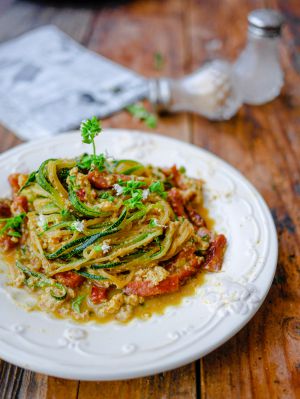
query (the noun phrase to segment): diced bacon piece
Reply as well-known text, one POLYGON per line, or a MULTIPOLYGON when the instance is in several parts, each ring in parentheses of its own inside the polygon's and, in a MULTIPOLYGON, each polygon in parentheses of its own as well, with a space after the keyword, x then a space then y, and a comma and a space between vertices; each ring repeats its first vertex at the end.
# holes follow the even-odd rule
POLYGON ((4 199, 2 200, 0 200, 0 218, 6 218, 11 217, 11 208, 10 210, 11 201, 4 199))
POLYGON ((190 206, 187 206, 186 209, 189 219, 196 227, 205 227, 206 225, 205 221, 199 213, 197 213, 195 209, 190 206))
POLYGON ((96 170, 95 170, 88 172, 88 179, 92 186, 98 189, 105 189, 110 188, 112 187, 114 183, 113 179, 111 179, 111 177, 105 173, 102 173, 96 170))
POLYGON ((58 282, 59 281, 62 284, 68 287, 72 288, 76 288, 82 285, 85 279, 85 278, 76 273, 72 271, 65 271, 67 272, 58 273, 54 276, 58 282))
POLYGON ((127 294, 135 294, 143 297, 152 296, 174 292, 179 290, 180 286, 184 284, 189 277, 197 273, 201 266, 201 261, 194 253, 196 247, 189 247, 182 250, 170 264, 166 267, 172 274, 155 286, 151 281, 147 280, 143 281, 134 281, 129 283, 126 287, 124 291, 127 294))
POLYGON ((202 261, 202 260, 194 254, 196 248, 194 246, 190 246, 181 250, 173 260, 165 268, 173 274, 178 275, 180 283, 183 284, 187 278, 193 275, 199 271, 202 261))
POLYGON ((227 241, 225 236, 223 234, 219 234, 211 244, 208 250, 205 261, 203 265, 203 269, 204 269, 211 272, 215 272, 221 270, 222 265, 227 241))
POLYGON ((187 188, 185 183, 183 174, 179 171, 176 165, 174 165, 170 168, 163 168, 162 170, 165 176, 171 181, 172 185, 176 187, 181 189, 185 189, 187 188))
POLYGON ((26 197, 24 196, 15 196, 11 205, 11 210, 12 214, 17 215, 21 213, 27 213, 28 211, 28 201, 26 197))
POLYGON ((94 284, 93 286, 92 284, 91 296, 90 294, 91 299, 94 304, 99 304, 108 298, 107 297, 108 289, 104 287, 100 287, 94 284))
POLYGON ((115 184, 120 180, 124 181, 128 181, 132 178, 130 176, 119 174, 108 174, 105 172, 100 172, 97 170, 93 170, 88 173, 88 179, 92 186, 98 189, 105 189, 112 188, 114 184, 115 184))
POLYGON ((173 165, 171 168, 172 178, 175 186, 181 189, 186 189, 186 185, 184 182, 183 176, 182 173, 178 170, 176 165, 173 165))
POLYGON ((178 189, 173 187, 168 193, 168 200, 170 204, 176 215, 181 216, 186 216, 186 214, 184 208, 184 202, 181 194, 179 190, 178 189))

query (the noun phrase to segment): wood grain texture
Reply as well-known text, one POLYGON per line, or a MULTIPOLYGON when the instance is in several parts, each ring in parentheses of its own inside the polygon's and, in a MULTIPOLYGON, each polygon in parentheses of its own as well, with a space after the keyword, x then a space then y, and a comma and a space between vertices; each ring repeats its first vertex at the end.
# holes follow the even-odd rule
MULTIPOLYGON (((299 39, 300 6, 298 1, 268 0, 209 0, 161 0, 109 2, 93 8, 56 7, 39 2, 0 0, 0 43, 31 29, 51 22, 88 47, 146 76, 168 75, 176 78, 193 70, 209 59, 219 56, 234 59, 246 41, 246 17, 249 10, 262 6, 279 7, 287 19, 280 51, 286 75, 286 83, 281 96, 273 102, 260 107, 243 107, 231 121, 218 123, 210 122, 200 117, 182 114, 160 118, 156 132, 192 142, 217 154, 238 168, 260 191, 272 210, 279 237, 279 259, 277 273, 266 301, 253 319, 241 332, 220 348, 204 358, 199 362, 151 377, 125 381, 105 382, 78 382, 49 377, 21 369, 0 360, 0 399, 45 399, 166 399, 272 398, 300 398, 300 295, 299 286, 300 260, 299 256, 300 152, 299 118, 300 114, 299 39), (162 70, 155 70, 153 58, 156 51, 164 56, 165 62, 162 70)), ((104 126, 141 129, 146 128, 124 111, 104 120, 104 126)), ((0 125, 0 152, 21 143, 19 139, 0 125)))
MULTIPOLYGON (((199 117, 193 117, 193 140, 196 144, 207 148, 240 169, 262 194, 271 208, 276 222, 279 238, 279 260, 277 274, 267 299, 253 320, 236 336, 218 350, 201 360, 201 385, 203 398, 295 398, 300 396, 300 381, 299 358, 300 353, 299 314, 299 229, 299 179, 300 175, 299 162, 299 118, 300 112, 299 101, 295 98, 299 94, 300 80, 294 69, 293 61, 289 56, 294 53, 287 45, 281 47, 281 55, 286 75, 286 86, 281 96, 269 104, 259 107, 243 107, 235 118, 229 122, 211 123, 199 117)), ((230 9, 227 2, 212 1, 196 7, 199 2, 191 1, 193 11, 189 27, 192 46, 192 64, 200 63, 207 58, 206 40, 215 37, 221 38, 222 46, 219 52, 233 59, 244 45, 246 28, 246 16, 249 10, 258 6, 264 6, 264 2, 242 2, 238 1, 230 1, 230 9), (213 6, 215 6, 214 22, 208 28, 205 23, 213 6), (234 37, 234 45, 228 40, 234 37)), ((295 4, 285 2, 282 11, 289 10, 291 18, 295 4)), ((284 45, 292 33, 288 25, 284 32, 284 45)))

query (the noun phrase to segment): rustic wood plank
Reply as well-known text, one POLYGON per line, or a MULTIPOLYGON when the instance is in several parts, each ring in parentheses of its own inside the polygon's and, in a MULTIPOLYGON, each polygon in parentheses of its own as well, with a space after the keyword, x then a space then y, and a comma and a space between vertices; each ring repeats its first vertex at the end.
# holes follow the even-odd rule
MULTIPOLYGON (((196 144, 207 148, 227 160, 243 172, 261 192, 272 210, 278 229, 280 253, 277 274, 267 300, 252 321, 234 338, 201 361, 201 386, 203 398, 295 398, 300 396, 299 349, 299 270, 296 266, 299 261, 299 232, 295 231, 299 219, 299 175, 299 130, 297 126, 300 109, 297 96, 300 79, 293 69, 293 61, 289 56, 293 53, 288 45, 292 34, 286 27, 281 53, 286 73, 286 86, 281 96, 269 104, 259 107, 243 107, 235 118, 228 122, 216 123, 210 122, 198 117, 193 118, 193 139, 196 144)), ((193 51, 193 66, 207 58, 207 42, 217 37, 221 39, 220 54, 233 60, 244 45, 246 28, 246 16, 250 9, 265 5, 273 6, 275 2, 232 1, 201 3, 201 7, 195 8, 197 2, 193 1, 193 12, 190 17, 190 34, 193 51), (215 10, 214 19, 208 17, 215 10)), ((299 12, 300 7, 290 2, 281 2, 283 11, 290 9, 290 19, 299 12)))
POLYGON ((151 377, 135 379, 126 381, 98 382, 80 382, 78 399, 110 399, 114 398, 127 399, 155 399, 159 398, 170 399, 191 399, 196 398, 196 380, 194 365, 192 364, 179 368, 171 372, 161 373, 151 377))
POLYGON ((57 378, 52 377, 48 377, 47 384, 47 390, 45 398, 48 399, 77 399, 78 397, 79 382, 77 381, 68 380, 57 378))
MULTIPOLYGON (((243 172, 262 193, 273 211, 279 235, 280 255, 277 274, 268 298, 254 319, 234 338, 219 349, 202 360, 202 368, 197 367, 198 378, 201 376, 201 397, 217 399, 221 397, 234 398, 295 398, 300 396, 299 333, 300 329, 299 290, 299 233, 296 228, 299 223, 299 199, 300 191, 299 166, 300 138, 298 126, 299 116, 299 77, 296 72, 299 60, 296 51, 299 40, 299 30, 295 21, 300 13, 298 1, 279 1, 278 5, 286 15, 289 25, 286 29, 281 51, 286 74, 286 86, 280 98, 262 107, 243 107, 236 117, 229 122, 213 123, 199 117, 193 117, 193 140, 196 144, 209 149, 226 159, 243 172)), ((34 27, 53 22, 77 40, 148 77, 166 74, 176 77, 199 66, 204 61, 217 55, 233 59, 243 45, 245 39, 246 14, 250 9, 263 5, 274 5, 276 1, 215 1, 206 2, 191 0, 183 3, 179 0, 161 2, 157 0, 142 2, 134 1, 120 7, 102 9, 98 11, 59 9, 16 1, 9 9, 9 0, 0 3, 0 41, 6 40, 34 27), (166 60, 163 71, 155 71, 152 55, 158 51, 163 54, 166 60)), ((195 364, 152 377, 121 382, 81 383, 78 391, 78 382, 52 378, 29 372, 0 361, 0 398, 78 398, 147 398, 200 398, 200 392, 195 381, 195 364)), ((160 119, 157 131, 186 140, 190 140, 190 121, 185 114, 160 119)), ((126 127, 144 129, 142 124, 124 112, 104 121, 105 126, 126 127)), ((0 127, 0 152, 21 142, 5 129, 0 127)))
MULTIPOLYGON (((185 60, 187 56, 185 48, 185 38, 183 32, 183 10, 179 13, 180 2, 164 2, 162 14, 158 11, 160 3, 156 0, 146 2, 141 2, 133 2, 129 7, 125 6, 119 8, 105 9, 98 14, 89 44, 89 48, 147 77, 157 77, 163 75, 176 77, 184 74, 185 60), (160 71, 155 70, 154 56, 158 51, 165 60, 164 66, 160 71), (176 43, 176 51, 174 51, 172 43, 176 43), (172 11, 175 5, 177 12, 172 11), (145 9, 150 11, 146 14, 145 9), (167 14, 167 7, 170 12, 167 14)), ((113 116, 106 121, 103 126, 118 127, 127 127, 145 130, 151 132, 157 132, 184 140, 189 141, 190 139, 188 118, 186 114, 161 117, 155 130, 147 128, 143 123, 135 120, 125 112, 113 116)))

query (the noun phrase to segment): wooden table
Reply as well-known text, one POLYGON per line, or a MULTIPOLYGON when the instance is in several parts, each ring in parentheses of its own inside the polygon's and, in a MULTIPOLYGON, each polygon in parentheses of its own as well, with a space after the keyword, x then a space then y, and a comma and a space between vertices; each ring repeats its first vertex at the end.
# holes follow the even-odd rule
MULTIPOLYGON (((212 151, 239 169, 261 192, 271 209, 277 226, 280 250, 277 273, 269 294, 260 310, 242 331, 220 348, 199 361, 178 369, 150 377, 122 382, 89 382, 69 381, 34 373, 0 361, 0 399, 22 398, 35 399, 53 398, 58 399, 108 399, 117 398, 140 399, 249 398, 300 398, 300 264, 299 260, 300 138, 300 77, 300 57, 297 51, 300 41, 300 3, 296 0, 283 1, 235 0, 166 0, 130 1, 98 2, 101 6, 82 9, 49 5, 39 2, 0 0, 0 40, 4 41, 28 30, 49 23, 56 25, 84 45, 146 76, 168 75, 178 77, 193 70, 206 60, 216 55, 234 59, 246 41, 246 15, 251 9, 267 5, 280 8, 287 18, 281 46, 281 54, 286 76, 286 84, 281 97, 262 107, 243 107, 231 121, 215 123, 196 116, 184 114, 160 118, 157 132, 188 141, 212 151), (158 51, 166 61, 160 70, 155 69, 154 56, 158 51)), ((106 120, 104 126, 128 128, 146 128, 123 112, 106 120)), ((0 126, 0 150, 3 151, 21 142, 12 133, 0 126)))

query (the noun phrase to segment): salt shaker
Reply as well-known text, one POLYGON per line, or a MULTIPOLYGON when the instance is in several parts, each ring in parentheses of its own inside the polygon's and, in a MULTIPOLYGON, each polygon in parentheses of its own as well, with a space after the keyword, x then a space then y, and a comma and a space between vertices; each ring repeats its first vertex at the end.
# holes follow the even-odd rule
POLYGON ((237 79, 243 102, 249 104, 257 105, 265 103, 273 99, 278 96, 283 85, 284 77, 278 55, 278 41, 280 37, 283 20, 282 14, 274 10, 268 9, 258 9, 251 12, 248 16, 248 42, 235 64, 234 69, 237 79))
POLYGON ((178 80, 165 78, 157 79, 153 79, 149 81, 149 89, 148 98, 158 111, 166 111, 170 112, 187 111, 193 112, 204 116, 212 120, 221 120, 228 119, 236 113, 241 104, 241 101, 232 72, 232 67, 227 61, 216 60, 207 64, 192 74, 178 80))

